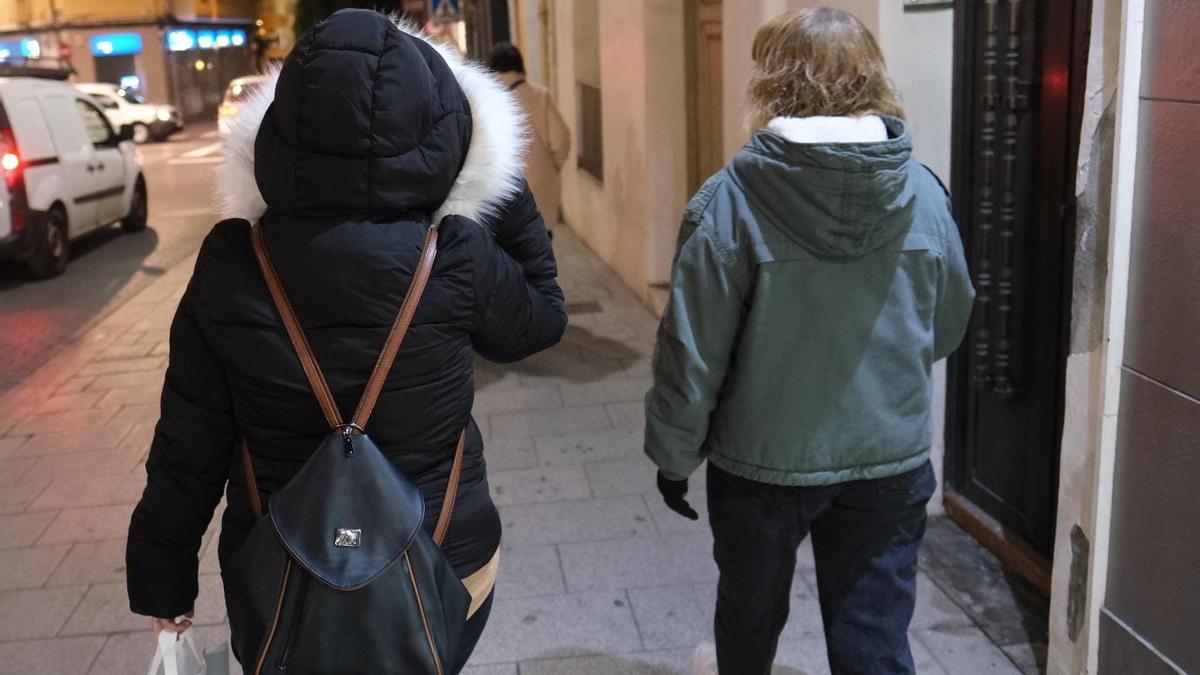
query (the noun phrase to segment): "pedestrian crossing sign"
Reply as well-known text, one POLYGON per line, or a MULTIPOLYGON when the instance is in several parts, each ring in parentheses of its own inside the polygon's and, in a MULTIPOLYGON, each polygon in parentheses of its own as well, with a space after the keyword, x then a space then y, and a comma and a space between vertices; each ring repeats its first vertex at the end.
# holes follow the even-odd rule
POLYGON ((430 13, 434 20, 440 23, 458 21, 461 17, 461 0, 430 0, 431 9, 430 13))

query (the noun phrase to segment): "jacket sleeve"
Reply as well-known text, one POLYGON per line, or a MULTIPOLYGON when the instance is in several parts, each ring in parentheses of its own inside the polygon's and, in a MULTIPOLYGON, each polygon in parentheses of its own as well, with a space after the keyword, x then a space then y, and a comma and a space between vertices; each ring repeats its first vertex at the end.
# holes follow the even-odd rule
POLYGON ((961 238, 956 228, 950 226, 944 234, 944 253, 934 330, 934 360, 944 359, 956 350, 965 336, 974 302, 975 292, 967 265, 961 238))
POLYGON ((668 305, 659 329, 653 365, 654 382, 646 400, 646 426, 645 451, 666 477, 677 481, 686 478, 704 462, 703 448, 708 432, 710 416, 715 409, 731 360, 742 322, 746 275, 739 269, 737 259, 720 245, 708 231, 685 219, 680 235, 681 243, 675 264, 668 305))
POLYGON ((570 131, 548 91, 545 95, 545 102, 548 132, 548 137, 547 141, 557 170, 561 170, 570 154, 571 142, 570 131))
POLYGON ((198 326, 194 312, 197 281, 202 271, 199 265, 179 305, 170 333, 170 361, 161 398, 161 414, 146 465, 147 485, 131 519, 126 555, 127 583, 131 610, 136 614, 172 619, 192 609, 198 593, 198 554, 203 537, 224 490, 237 434, 229 388, 223 367, 209 347, 198 326))
POLYGON ((478 303, 473 345, 477 352, 488 360, 503 363, 514 362, 557 344, 565 330, 567 319, 564 296, 557 280, 557 266, 552 246, 543 221, 528 186, 524 185, 522 190, 506 204, 492 224, 494 237, 480 236, 482 249, 475 273, 475 287, 478 303))

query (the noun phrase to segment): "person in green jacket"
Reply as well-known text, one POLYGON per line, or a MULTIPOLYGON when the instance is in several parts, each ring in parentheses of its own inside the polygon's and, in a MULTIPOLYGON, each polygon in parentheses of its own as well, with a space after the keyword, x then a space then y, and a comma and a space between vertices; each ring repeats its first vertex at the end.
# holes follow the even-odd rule
MULTIPOLYGON (((958 348, 975 298, 947 192, 937 177, 914 158, 908 126, 876 40, 856 17, 832 9, 805 9, 784 14, 761 29, 753 45, 754 72, 748 95, 753 137, 691 200, 681 227, 668 307, 659 330, 652 390, 647 394, 645 452, 659 466, 658 484, 668 506, 690 519, 699 517, 686 501, 688 477, 707 460, 707 503, 720 577, 715 622, 715 660, 726 675, 768 674, 786 619, 798 545, 811 533, 830 664, 834 673, 914 673, 906 632, 914 610, 917 555, 936 478, 930 465, 932 365, 958 348)), ((708 657, 702 644, 696 668, 708 657)))

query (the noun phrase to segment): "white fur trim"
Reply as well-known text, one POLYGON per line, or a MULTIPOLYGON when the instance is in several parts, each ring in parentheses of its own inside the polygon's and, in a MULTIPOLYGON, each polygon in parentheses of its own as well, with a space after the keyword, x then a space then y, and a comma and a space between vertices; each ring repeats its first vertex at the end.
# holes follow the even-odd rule
MULTIPOLYGON (((472 115, 472 137, 464 163, 444 203, 433 215, 433 223, 448 215, 460 215, 481 223, 496 215, 506 200, 519 190, 524 172, 524 156, 528 140, 525 116, 516 98, 489 71, 467 60, 455 50, 434 40, 416 28, 403 22, 397 22, 399 29, 430 44, 446 62, 467 99, 472 115)), ((258 130, 273 99, 279 71, 274 69, 266 74, 268 78, 241 107, 221 148, 226 161, 217 168, 217 189, 221 218, 242 218, 255 222, 265 213, 267 207, 257 186, 254 175, 254 145, 258 130)))
POLYGON ((791 142, 802 144, 835 143, 859 143, 882 142, 888 140, 888 134, 885 124, 879 116, 870 115, 861 117, 848 117, 816 116, 799 118, 793 117, 777 117, 770 121, 766 128, 791 142))

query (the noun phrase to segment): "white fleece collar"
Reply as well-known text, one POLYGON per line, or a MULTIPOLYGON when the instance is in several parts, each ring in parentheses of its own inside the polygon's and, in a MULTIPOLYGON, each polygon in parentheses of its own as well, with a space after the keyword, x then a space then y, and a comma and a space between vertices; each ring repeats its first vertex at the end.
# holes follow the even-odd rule
MULTIPOLYGON (((430 44, 446 62, 467 99, 472 115, 472 137, 464 163, 444 203, 432 216, 435 223, 447 215, 460 215, 481 223, 496 215, 505 202, 520 189, 524 172, 524 156, 528 138, 526 118, 515 96, 488 71, 464 58, 458 51, 433 39, 417 28, 403 21, 396 21, 400 30, 430 44)), ((259 127, 274 98, 279 71, 277 66, 266 73, 268 79, 240 107, 229 136, 221 146, 226 161, 216 168, 217 195, 221 218, 241 218, 254 222, 265 214, 267 206, 257 186, 254 174, 254 147, 259 127)))
POLYGON ((869 115, 861 117, 844 117, 818 116, 798 118, 794 117, 776 117, 767 124, 766 129, 793 143, 806 144, 841 143, 861 143, 880 142, 888 140, 888 131, 883 121, 879 116, 869 115))

